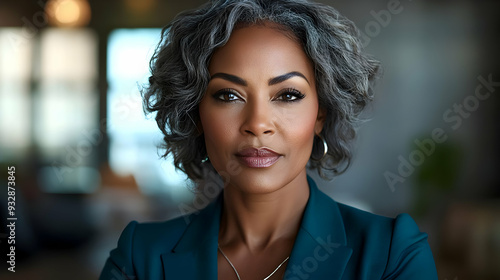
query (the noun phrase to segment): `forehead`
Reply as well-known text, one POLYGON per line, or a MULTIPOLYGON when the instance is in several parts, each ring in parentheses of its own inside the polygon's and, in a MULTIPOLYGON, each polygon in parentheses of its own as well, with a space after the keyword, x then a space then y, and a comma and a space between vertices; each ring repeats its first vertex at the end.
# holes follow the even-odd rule
POLYGON ((259 78, 266 79, 294 71, 298 71, 304 74, 310 81, 314 81, 314 73, 312 63, 304 51, 302 45, 286 31, 267 25, 253 25, 235 29, 226 45, 219 48, 214 52, 209 65, 209 71, 211 75, 218 72, 224 72, 240 76, 243 78, 259 78))

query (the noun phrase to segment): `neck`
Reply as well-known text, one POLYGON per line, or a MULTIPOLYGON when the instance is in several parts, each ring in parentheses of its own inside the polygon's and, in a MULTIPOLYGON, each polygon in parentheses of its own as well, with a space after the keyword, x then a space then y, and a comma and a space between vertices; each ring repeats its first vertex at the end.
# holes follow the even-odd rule
POLYGON ((269 247, 276 242, 285 241, 294 241, 300 225, 301 219, 309 197, 309 189, 305 170, 293 180, 293 181, 273 192, 262 194, 251 194, 240 191, 237 187, 229 185, 224 188, 224 200, 219 237, 221 244, 242 244, 251 251, 262 251, 269 247))

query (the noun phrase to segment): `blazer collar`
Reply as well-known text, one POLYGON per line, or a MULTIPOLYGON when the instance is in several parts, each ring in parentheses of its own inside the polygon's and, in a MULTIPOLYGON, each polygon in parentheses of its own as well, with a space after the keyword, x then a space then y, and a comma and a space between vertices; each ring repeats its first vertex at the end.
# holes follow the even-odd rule
POLYGON ((220 220, 222 205, 222 193, 220 193, 217 198, 206 207, 200 211, 190 214, 190 222, 180 239, 171 251, 161 255, 164 273, 164 279, 198 279, 217 280, 217 271, 218 237, 220 220))
POLYGON ((310 189, 310 196, 306 206, 301 224, 290 258, 285 275, 285 279, 293 280, 298 279, 341 279, 346 266, 352 253, 352 249, 346 246, 346 237, 344 223, 339 209, 337 203, 318 189, 314 181, 308 176, 308 182, 310 189))
MULTIPOLYGON (((287 267, 284 279, 341 279, 343 273, 352 253, 352 249, 346 247, 346 236, 343 221, 337 203, 318 189, 314 181, 308 176, 308 182, 310 189, 310 195, 301 224, 287 267)), ((217 249, 219 228, 222 205, 222 193, 215 200, 201 211, 192 214, 192 220, 177 243, 171 251, 161 255, 165 280, 182 276, 183 279, 200 279, 217 280, 217 249)))

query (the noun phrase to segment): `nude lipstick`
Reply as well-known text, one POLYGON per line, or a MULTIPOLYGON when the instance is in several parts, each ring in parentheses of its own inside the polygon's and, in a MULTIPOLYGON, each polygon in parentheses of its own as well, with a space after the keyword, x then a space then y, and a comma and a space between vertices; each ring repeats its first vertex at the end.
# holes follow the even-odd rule
POLYGON ((236 155, 241 162, 247 166, 253 168, 265 168, 271 166, 278 161, 281 155, 267 148, 259 148, 261 149, 253 148, 246 148, 237 153, 236 155))

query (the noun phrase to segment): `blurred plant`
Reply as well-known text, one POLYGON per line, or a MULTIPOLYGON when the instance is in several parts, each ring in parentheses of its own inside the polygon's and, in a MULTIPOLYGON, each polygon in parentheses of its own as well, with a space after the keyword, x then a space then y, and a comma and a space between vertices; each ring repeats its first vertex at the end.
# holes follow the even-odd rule
POLYGON ((462 149, 456 144, 449 140, 443 143, 437 144, 434 151, 420 166, 416 168, 415 175, 415 180, 417 186, 415 196, 415 207, 414 211, 416 216, 421 216, 425 215, 430 205, 434 205, 437 202, 442 200, 443 196, 451 193, 456 187, 462 161, 462 149))

